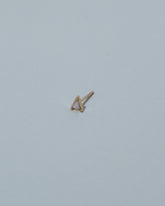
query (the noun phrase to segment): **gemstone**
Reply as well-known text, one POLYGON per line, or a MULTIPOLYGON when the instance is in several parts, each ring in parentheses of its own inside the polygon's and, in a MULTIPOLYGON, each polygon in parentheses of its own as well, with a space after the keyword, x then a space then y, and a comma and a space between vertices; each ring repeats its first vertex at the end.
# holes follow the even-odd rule
POLYGON ((73 104, 72 108, 78 110, 80 110, 80 106, 79 101, 77 101, 73 104))

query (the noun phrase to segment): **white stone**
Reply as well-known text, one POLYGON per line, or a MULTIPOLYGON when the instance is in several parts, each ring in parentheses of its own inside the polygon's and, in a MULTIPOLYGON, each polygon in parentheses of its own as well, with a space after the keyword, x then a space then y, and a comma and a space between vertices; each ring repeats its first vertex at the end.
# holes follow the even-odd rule
POLYGON ((72 108, 78 110, 80 110, 80 106, 78 101, 76 101, 73 106, 72 108))

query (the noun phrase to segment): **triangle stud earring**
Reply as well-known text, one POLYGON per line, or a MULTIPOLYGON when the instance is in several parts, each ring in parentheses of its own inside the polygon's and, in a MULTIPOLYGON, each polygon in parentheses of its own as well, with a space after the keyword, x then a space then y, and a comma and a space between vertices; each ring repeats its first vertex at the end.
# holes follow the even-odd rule
POLYGON ((72 105, 71 106, 71 110, 80 111, 80 112, 84 112, 84 106, 85 104, 94 93, 93 91, 91 92, 83 98, 81 100, 80 96, 77 96, 74 101, 72 105))

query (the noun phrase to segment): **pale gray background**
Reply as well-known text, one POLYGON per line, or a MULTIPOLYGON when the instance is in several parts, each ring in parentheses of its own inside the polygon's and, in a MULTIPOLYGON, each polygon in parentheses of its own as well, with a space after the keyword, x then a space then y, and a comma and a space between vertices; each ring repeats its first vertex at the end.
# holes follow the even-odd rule
POLYGON ((0 0, 0 7, 0 206, 111 206, 165 206, 165 201, 165 5, 164 0, 82 0, 27 0, 0 0), (86 106, 86 110, 83 114, 69 111, 69 108, 76 95, 85 96, 91 89, 96 92, 86 106))

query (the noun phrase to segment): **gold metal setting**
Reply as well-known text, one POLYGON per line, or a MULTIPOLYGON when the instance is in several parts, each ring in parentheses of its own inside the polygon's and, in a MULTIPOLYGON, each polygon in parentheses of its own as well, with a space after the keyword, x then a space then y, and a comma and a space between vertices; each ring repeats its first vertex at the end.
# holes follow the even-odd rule
POLYGON ((80 111, 80 112, 84 112, 85 107, 84 109, 84 107, 85 103, 89 100, 94 93, 94 91, 91 92, 83 98, 81 100, 80 96, 77 96, 74 101, 72 105, 71 106, 71 110, 80 111))

